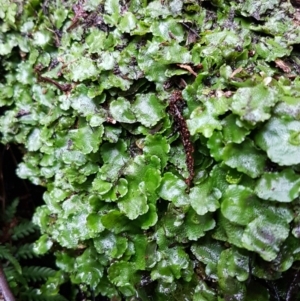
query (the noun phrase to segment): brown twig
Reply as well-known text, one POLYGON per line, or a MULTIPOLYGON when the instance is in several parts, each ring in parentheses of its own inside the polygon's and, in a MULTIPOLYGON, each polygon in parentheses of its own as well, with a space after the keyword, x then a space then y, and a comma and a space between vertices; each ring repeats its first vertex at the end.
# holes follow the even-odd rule
POLYGON ((191 66, 184 64, 177 64, 177 66, 188 71, 196 77, 197 77, 198 74, 191 68, 191 66))
POLYGON ((289 67, 284 61, 280 59, 276 59, 275 62, 276 66, 283 70, 286 73, 290 73, 291 71, 290 65, 289 67))
POLYGON ((235 70, 234 70, 230 76, 230 78, 234 78, 236 74, 240 73, 243 69, 244 68, 240 67, 238 68, 235 70))
POLYGON ((41 75, 41 72, 43 68, 44 67, 40 65, 36 65, 34 69, 37 75, 38 81, 45 82, 47 82, 54 85, 63 92, 70 92, 72 88, 72 85, 67 83, 65 84, 61 84, 54 80, 48 77, 45 77, 41 75))
POLYGON ((190 187, 193 179, 194 177, 194 157, 193 159, 194 148, 190 138, 190 134, 185 120, 182 115, 179 105, 179 102, 183 100, 182 97, 181 91, 177 90, 172 93, 172 94, 170 98, 169 109, 170 114, 173 116, 175 123, 179 128, 180 133, 184 148, 186 155, 186 160, 187 168, 189 172, 189 176, 185 181, 188 187, 190 187))
POLYGON ((200 38, 199 34, 193 29, 189 26, 182 22, 181 24, 193 33, 199 38, 200 38))
POLYGON ((61 84, 57 82, 50 78, 46 77, 44 77, 38 74, 38 80, 41 81, 47 82, 52 84, 54 85, 63 92, 69 92, 72 88, 71 84, 61 84))
POLYGON ((84 10, 83 5, 83 1, 79 1, 77 4, 73 5, 73 10, 75 14, 75 15, 72 20, 71 25, 67 28, 67 32, 69 32, 76 27, 77 27, 79 22, 81 18, 86 18, 88 15, 88 13, 84 10))
POLYGON ((5 276, 2 267, 1 263, 0 265, 0 290, 3 296, 5 301, 15 301, 15 299, 9 287, 5 276))

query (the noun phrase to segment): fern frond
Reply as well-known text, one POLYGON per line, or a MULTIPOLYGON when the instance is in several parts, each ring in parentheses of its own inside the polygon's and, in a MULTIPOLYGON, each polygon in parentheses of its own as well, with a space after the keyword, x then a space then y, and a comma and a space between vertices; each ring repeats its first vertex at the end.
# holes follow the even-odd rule
POLYGON ((23 278, 23 276, 19 273, 18 273, 14 267, 15 266, 8 265, 10 266, 4 267, 3 266, 3 270, 5 275, 8 282, 10 282, 10 280, 14 280, 15 281, 20 282, 21 278, 23 278))
POLYGON ((21 294, 21 300, 28 301, 68 301, 67 299, 60 295, 49 295, 41 294, 40 290, 36 289, 30 289, 25 292, 21 294))
POLYGON ((7 259, 7 256, 11 255, 11 250, 8 245, 0 245, 0 258, 5 259, 7 259))
POLYGON ((31 259, 35 257, 37 257, 37 255, 33 250, 33 243, 28 243, 19 247, 15 254, 15 257, 19 259, 31 259))
POLYGON ((4 222, 9 222, 15 215, 17 207, 19 203, 19 199, 17 198, 16 198, 5 208, 5 212, 3 214, 2 218, 4 222))
POLYGON ((15 286, 10 284, 13 283, 17 283, 18 285, 18 287, 28 288, 28 286, 26 280, 23 276, 22 274, 18 273, 14 267, 13 266, 9 266, 7 267, 3 267, 3 271, 10 287, 14 287, 15 286))
POLYGON ((45 267, 33 266, 27 266, 29 267, 24 266, 22 271, 23 275, 28 281, 32 281, 34 282, 46 280, 50 277, 55 275, 56 271, 50 268, 45 267))
POLYGON ((22 272, 22 269, 17 259, 12 255, 11 251, 8 246, 8 245, 0 246, 0 258, 8 260, 14 267, 19 274, 23 273, 22 272))
POLYGON ((10 237, 14 240, 17 240, 24 237, 29 235, 29 234, 33 233, 37 230, 37 226, 30 221, 28 220, 24 220, 13 229, 13 235, 10 237))

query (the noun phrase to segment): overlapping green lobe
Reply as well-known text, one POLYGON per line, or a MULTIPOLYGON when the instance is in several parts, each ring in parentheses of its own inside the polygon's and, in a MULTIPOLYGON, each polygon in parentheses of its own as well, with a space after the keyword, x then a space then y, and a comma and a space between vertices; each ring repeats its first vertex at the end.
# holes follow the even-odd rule
POLYGON ((299 194, 299 178, 292 169, 285 169, 279 173, 265 173, 259 180, 255 189, 255 191, 260 198, 267 200, 282 202, 292 202, 299 194))
POLYGON ((266 152, 271 161, 278 164, 282 166, 289 166, 300 163, 299 149, 300 141, 298 135, 300 127, 300 122, 297 120, 290 120, 282 119, 277 117, 273 117, 268 121, 258 133, 255 139, 258 146, 266 152))

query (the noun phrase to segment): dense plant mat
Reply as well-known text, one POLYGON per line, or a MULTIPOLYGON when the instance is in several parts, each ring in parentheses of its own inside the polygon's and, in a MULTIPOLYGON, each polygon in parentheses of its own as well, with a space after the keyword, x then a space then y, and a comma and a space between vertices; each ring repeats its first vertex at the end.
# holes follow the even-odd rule
POLYGON ((34 251, 33 244, 33 240, 37 233, 37 228, 30 220, 18 217, 16 213, 19 202, 16 198, 5 209, 4 213, 0 218, 2 228, 1 233, 0 258, 3 263, 0 267, 0 275, 1 279, 0 284, 0 299, 6 301, 22 300, 27 301, 66 301, 66 299, 57 292, 55 295, 47 293, 49 284, 51 286, 58 276, 62 276, 63 272, 55 270, 46 266, 36 265, 36 263, 42 264, 42 260, 37 259, 37 255, 34 251), (3 279, 7 279, 7 283, 5 283, 3 279))
POLYGON ((46 188, 44 196, 45 204, 37 209, 33 221, 41 228, 42 235, 34 247, 37 253, 55 252, 60 273, 54 274, 48 293, 57 292, 60 285, 69 279, 113 300, 244 300, 297 300, 300 226, 299 174, 300 152, 300 62, 298 49, 300 41, 300 14, 289 1, 272 0, 266 1, 195 1, 191 0, 151 1, 142 0, 38 1, 12 1, 0 0, 0 40, 1 70, 0 105, 6 109, 0 120, 1 143, 14 143, 23 147, 24 157, 17 170, 18 175, 46 188))
POLYGON ((41 186, 36 186, 29 183, 25 180, 18 178, 15 172, 17 162, 20 161, 20 154, 16 146, 0 144, 0 252, 0 301, 11 301, 19 300, 26 301, 59 301, 80 300, 75 298, 71 299, 72 296, 81 295, 80 289, 69 283, 65 283, 60 289, 60 291, 67 287, 67 300, 57 291, 54 296, 53 292, 48 293, 48 286, 53 284, 53 275, 55 280, 58 275, 64 273, 55 269, 55 259, 52 253, 45 254, 44 256, 40 256, 33 250, 34 242, 41 236, 38 227, 31 222, 35 207, 43 202, 41 196, 43 189, 41 186))

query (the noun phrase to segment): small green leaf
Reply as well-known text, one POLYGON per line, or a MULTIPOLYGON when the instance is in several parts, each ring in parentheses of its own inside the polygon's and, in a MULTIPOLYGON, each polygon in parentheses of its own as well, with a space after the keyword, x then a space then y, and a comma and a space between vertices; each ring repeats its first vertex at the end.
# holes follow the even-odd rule
MULTIPOLYGON (((181 180, 183 178, 187 178, 189 174, 187 169, 186 160, 186 154, 184 148, 182 144, 178 144, 180 145, 171 146, 169 154, 169 163, 173 164, 176 168, 177 171, 180 171, 181 180)), ((174 140, 176 140, 178 136, 177 134, 175 137, 174 135, 174 140)), ((173 141, 172 140, 168 142, 170 143, 173 141)))
POLYGON ((135 123, 136 121, 136 119, 134 114, 132 111, 131 105, 129 101, 124 98, 119 97, 118 99, 111 102, 110 105, 110 111, 112 116, 116 121, 126 123, 135 123))
POLYGON ((291 202, 299 195, 300 187, 300 181, 299 176, 295 174, 295 172, 291 169, 285 169, 281 172, 267 173, 263 174, 261 178, 259 179, 255 188, 255 191, 260 198, 267 200, 282 202, 291 202))
POLYGON ((167 5, 163 5, 161 2, 156 0, 157 1, 153 1, 148 4, 145 14, 150 16, 150 17, 154 19, 158 17, 158 16, 162 16, 165 17, 172 14, 168 8, 168 6, 167 5))
POLYGON ((210 153, 213 158, 217 161, 221 161, 223 157, 224 146, 224 141, 223 136, 221 131, 214 131, 212 135, 209 138, 207 143, 207 147, 210 149, 210 153))
POLYGON ((77 95, 75 93, 74 97, 72 94, 70 101, 71 101, 72 108, 83 116, 95 115, 97 111, 97 107, 95 101, 93 100, 85 94, 81 94, 77 95))
POLYGON ((167 141, 167 139, 159 134, 154 134, 156 135, 149 135, 145 138, 143 150, 145 154, 154 155, 160 158, 162 169, 164 169, 167 163, 168 159, 167 153, 168 154, 170 150, 170 146, 167 141))
POLYGON ((214 212, 220 207, 219 200, 221 198, 222 194, 220 190, 214 187, 213 188, 212 181, 209 179, 198 185, 195 187, 191 188, 189 196, 190 200, 190 203, 193 208, 197 213, 198 214, 202 216, 208 212, 214 212))
POLYGON ((153 156, 148 158, 143 155, 135 157, 133 162, 127 167, 125 172, 128 183, 128 193, 123 197, 118 200, 118 205, 119 209, 127 215, 131 219, 136 219, 140 215, 144 214, 148 211, 149 207, 147 204, 147 199, 151 200, 156 201, 157 197, 155 193, 156 190, 160 184, 161 180, 160 175, 160 162, 157 156, 153 156))
POLYGON ((33 43, 35 46, 42 47, 42 48, 47 46, 49 43, 51 39, 51 32, 47 30, 39 30, 41 31, 36 31, 33 33, 34 41, 33 43))
POLYGON ((246 252, 233 247, 232 248, 224 250, 222 252, 220 256, 220 263, 223 267, 225 269, 224 274, 228 273, 229 277, 234 277, 241 282, 245 281, 248 279, 249 275, 249 254, 246 252), (222 260, 223 261, 224 260, 225 261, 221 263, 222 260))
POLYGON ((230 185, 226 191, 223 197, 221 207, 221 211, 224 216, 229 220, 234 223, 244 226, 248 225, 252 221, 256 218, 257 208, 260 208, 260 202, 259 200, 252 190, 243 186, 237 185, 230 185))
POLYGON ((34 82, 34 75, 32 66, 27 62, 22 61, 19 65, 18 65, 16 78, 19 82, 23 84, 27 84, 32 85, 34 82))
POLYGON ((75 283, 85 283, 89 285, 93 288, 95 288, 101 281, 101 279, 103 275, 103 267, 100 260, 99 256, 93 248, 87 248, 82 255, 76 258, 76 261, 74 269, 75 274, 74 277, 75 283))
POLYGON ((280 247, 284 240, 288 237, 290 229, 289 228, 289 224, 275 215, 271 214, 266 216, 260 216, 258 217, 248 224, 246 228, 242 237, 242 241, 244 248, 258 253, 263 259, 267 261, 271 261, 275 259, 280 250, 280 247))
MULTIPOLYGON (((90 230, 86 226, 86 221, 88 214, 86 210, 82 209, 83 205, 79 213, 72 214, 67 218, 60 218, 56 220, 55 224, 51 225, 52 230, 51 234, 54 241, 55 240, 64 247, 73 248, 77 248, 79 241, 85 240, 90 238, 90 230), (66 222, 68 225, 67 229, 65 226, 66 222)), ((72 209, 68 208, 68 209, 71 214, 72 209)))
POLYGON ((55 253, 56 257, 56 263, 57 267, 66 272, 72 272, 74 269, 75 262, 76 258, 72 256, 71 256, 66 252, 60 252, 60 251, 55 253))
POLYGON ((93 190, 101 195, 102 195, 108 192, 112 187, 113 186, 112 183, 105 181, 99 178, 95 178, 93 182, 92 181, 93 190))
POLYGON ((204 215, 198 215, 191 207, 187 213, 185 221, 182 228, 181 233, 190 240, 194 240, 195 241, 199 239, 200 237, 204 236, 206 231, 212 230, 215 226, 215 221, 212 216, 212 214, 208 213, 204 215))
POLYGON ((227 30, 223 30, 221 31, 217 31, 213 32, 209 31, 205 33, 204 37, 204 41, 207 43, 218 46, 219 47, 228 47, 233 45, 236 46, 239 42, 239 37, 232 31, 227 30))
POLYGON ((227 249, 222 252, 219 259, 217 271, 218 271, 218 282, 223 292, 226 300, 232 297, 232 300, 245 300, 246 290, 245 284, 235 277, 233 276, 238 276, 243 280, 248 278, 249 268, 248 257, 242 256, 237 252, 233 252, 232 249, 227 249), (235 298, 236 295, 239 298, 235 298))
POLYGON ((147 236, 143 235, 134 234, 132 238, 134 245, 134 250, 135 252, 132 258, 132 260, 135 264, 136 269, 141 270, 145 270, 146 266, 146 251, 148 243, 148 239, 147 236))
POLYGON ((184 181, 180 179, 172 173, 168 172, 166 172, 163 177, 159 191, 159 193, 160 197, 164 199, 174 203, 176 207, 177 206, 181 206, 186 205, 190 202, 189 201, 188 197, 185 191, 186 187, 186 185, 184 181))
POLYGON ((17 43, 16 39, 12 38, 13 39, 9 39, 6 43, 1 43, 0 48, 0 55, 3 56, 10 54, 12 50, 15 46, 17 46, 18 43, 17 43))
POLYGON ((151 42, 153 43, 148 42, 145 48, 140 50, 137 58, 138 64, 141 69, 144 73, 146 78, 151 81, 154 81, 159 83, 163 83, 167 78, 165 74, 166 70, 167 70, 167 66, 162 64, 161 63, 160 61, 155 59, 154 57, 157 53, 158 52, 160 47, 159 42, 151 42))
POLYGON ((88 116, 87 120, 89 121, 89 125, 92 127, 98 127, 102 125, 106 120, 107 119, 103 117, 105 116, 98 115, 94 115, 92 116, 88 116))
POLYGON ((100 151, 104 164, 100 169, 101 179, 110 182, 117 181, 123 173, 128 163, 129 154, 128 156, 126 143, 122 140, 118 140, 118 143, 103 143, 100 148, 100 151))
POLYGON ((269 10, 273 10, 279 2, 277 1, 279 0, 271 0, 267 2, 261 3, 255 0, 249 0, 247 1, 241 5, 242 13, 245 16, 251 16, 257 19, 258 20, 260 20, 260 17, 264 14, 269 10))
POLYGON ((163 118, 165 114, 164 112, 166 105, 163 105, 160 101, 156 96, 156 95, 152 93, 147 93, 149 94, 138 94, 132 106, 132 110, 136 115, 137 120, 142 124, 147 127, 151 127, 155 125, 159 120, 163 118))
MULTIPOLYGON (((182 234, 181 233, 182 227, 181 227, 184 222, 185 218, 185 214, 184 209, 180 208, 176 208, 173 204, 169 204, 168 209, 165 213, 159 224, 163 227, 159 228, 162 229, 165 236, 169 238, 170 237, 176 237, 176 240, 181 240, 181 237, 177 237, 182 234)), ((158 243, 161 244, 161 241, 160 243, 158 238, 158 243)), ((160 230, 157 231, 161 234, 160 230)))
POLYGON ((37 151, 42 146, 42 142, 40 137, 41 131, 37 128, 35 128, 30 134, 28 137, 28 139, 27 146, 29 151, 37 151))
POLYGON ((200 282, 195 288, 195 292, 193 295, 193 301, 217 301, 217 299, 216 292, 205 283, 207 282, 201 281, 200 282))
POLYGON ((300 104, 297 100, 300 94, 299 88, 299 79, 296 78, 294 81, 290 81, 282 83, 281 88, 283 88, 284 92, 284 93, 281 100, 276 106, 274 110, 274 113, 279 116, 285 117, 289 119, 292 118, 296 120, 300 120, 300 104))
POLYGON ((218 188, 221 192, 223 194, 225 193, 229 185, 229 183, 226 179, 226 176, 230 173, 231 169, 223 164, 222 163, 220 164, 214 165, 210 173, 211 178, 213 187, 214 187, 218 188))
POLYGON ((153 204, 149 204, 149 211, 139 217, 137 221, 140 225, 141 229, 146 230, 153 226, 157 223, 158 217, 156 210, 156 206, 153 204))
POLYGON ((86 37, 86 43, 89 47, 89 52, 92 53, 97 53, 101 54, 103 49, 104 49, 104 43, 107 37, 107 35, 106 33, 95 28, 91 28, 90 30, 90 34, 86 37))
POLYGON ((145 214, 148 210, 149 208, 147 204, 147 197, 145 193, 143 185, 139 185, 137 186, 133 183, 129 183, 128 186, 128 191, 126 195, 118 200, 118 206, 121 211, 125 213, 128 218, 132 220, 136 219, 139 216, 145 214))
POLYGON ((127 32, 129 33, 130 31, 135 29, 137 25, 137 19, 133 13, 131 12, 126 12, 122 17, 119 24, 119 27, 122 32, 127 32))
POLYGON ((128 191, 128 182, 126 179, 122 178, 120 178, 117 182, 116 184, 114 181, 112 188, 108 192, 103 195, 103 199, 104 199, 107 201, 116 201, 117 199, 126 195, 128 191))
POLYGON ((119 1, 120 0, 109 0, 105 2, 105 7, 104 5, 105 11, 105 12, 109 14, 111 18, 109 19, 107 19, 107 21, 110 20, 112 21, 112 25, 115 25, 117 22, 120 16, 120 12, 121 8, 119 1))
POLYGON ((230 166, 232 168, 236 168, 237 170, 246 174, 252 178, 256 178, 262 174, 264 170, 266 162, 266 156, 261 151, 256 148, 254 144, 251 140, 247 138, 244 142, 240 144, 236 144, 230 143, 225 146, 222 156, 226 165, 230 166))
POLYGON ((217 226, 213 234, 213 238, 222 241, 227 242, 236 246, 240 248, 244 248, 241 241, 242 236, 244 232, 244 227, 236 224, 232 223, 227 219, 220 213, 219 212, 217 222, 217 226))
POLYGON ((275 88, 266 86, 265 84, 259 84, 259 85, 252 87, 239 88, 233 97, 232 108, 232 112, 240 116, 242 120, 248 121, 249 123, 254 124, 267 120, 271 117, 270 113, 272 108, 278 100, 278 92, 275 88))
POLYGON ((119 137, 122 132, 122 128, 117 127, 108 125, 106 125, 103 139, 106 140, 111 143, 116 143, 119 139, 119 137))
POLYGON ((108 272, 108 277, 110 281, 120 289, 125 296, 131 296, 135 294, 135 291, 134 284, 136 280, 136 269, 134 264, 130 262, 119 261, 114 263, 109 267, 108 272))
POLYGON ((278 58, 286 56, 289 56, 292 50, 292 46, 288 45, 278 36, 278 37, 273 38, 265 37, 261 37, 260 42, 258 42, 255 46, 255 50, 259 56, 263 58, 266 62, 274 61, 278 58))
POLYGON ((61 207, 63 210, 62 215, 66 218, 67 218, 75 213, 77 213, 81 212, 85 209, 87 209, 87 206, 82 198, 83 197, 77 194, 73 194, 75 195, 72 195, 63 202, 62 203, 61 207))
POLYGON ((92 213, 87 216, 87 226, 91 231, 90 236, 96 236, 105 229, 101 222, 101 217, 100 215, 95 213, 92 213))
POLYGON ((165 250, 167 251, 162 252, 162 258, 165 258, 158 262, 157 264, 151 272, 151 276, 152 280, 161 279, 165 282, 170 283, 174 281, 174 278, 177 279, 181 278, 182 269, 186 269, 189 263, 189 259, 183 248, 179 247, 175 247, 165 250))
POLYGON ((235 115, 231 114, 230 115, 223 119, 222 121, 222 125, 223 129, 222 129, 224 140, 228 143, 240 143, 244 141, 246 136, 250 133, 250 130, 241 126, 241 123, 235 115))
POLYGON ((81 151, 84 154, 88 154, 92 152, 95 153, 98 149, 101 142, 101 140, 103 133, 103 126, 101 126, 97 128, 92 130, 89 126, 85 126, 78 129, 74 129, 70 131, 70 137, 74 144, 74 148, 81 151))
POLYGON ((210 112, 207 110, 203 110, 203 108, 199 107, 197 107, 192 113, 190 117, 191 118, 187 120, 187 124, 190 131, 191 135, 195 135, 197 133, 201 133, 207 138, 211 137, 215 129, 216 130, 221 130, 222 128, 221 122, 210 112))
POLYGON ((184 31, 182 27, 179 22, 178 22, 172 18, 167 18, 169 19, 156 20, 152 23, 150 29, 152 32, 154 36, 159 37, 162 42, 169 41, 173 40, 174 39, 179 42, 182 42, 184 38, 184 31))
POLYGON ((119 297, 119 293, 115 285, 112 284, 108 279, 106 273, 102 278, 96 289, 94 291, 96 296, 97 295, 105 296, 110 299, 116 298, 114 299, 117 301, 121 301, 121 298, 119 297))
POLYGON ((286 120, 275 117, 272 117, 262 128, 256 136, 255 140, 258 146, 262 149, 267 152, 268 156, 272 161, 281 165, 285 165, 289 166, 299 164, 300 162, 300 145, 295 144, 293 139, 295 132, 300 132, 300 121, 292 120, 286 120))
POLYGON ((198 260, 206 265, 205 269, 206 275, 212 278, 216 278, 217 276, 217 266, 220 256, 221 252, 225 249, 222 247, 221 243, 215 240, 209 239, 211 238, 206 237, 193 244, 191 248, 191 251, 197 259, 198 260))
POLYGON ((104 227, 112 232, 117 234, 122 232, 129 231, 132 227, 132 220, 131 222, 127 216, 123 213, 117 210, 112 210, 106 214, 102 216, 101 221, 104 227))
POLYGON ((176 41, 176 42, 173 40, 162 48, 160 44, 160 46, 159 51, 154 55, 154 59, 158 60, 162 64, 173 64, 177 63, 186 64, 191 63, 191 55, 187 48, 182 46, 176 41))
POLYGON ((86 158, 84 154, 82 152, 74 150, 66 150, 68 151, 63 151, 61 156, 62 160, 64 163, 69 165, 74 164, 78 166, 81 166, 85 164, 86 162, 86 158))
POLYGON ((128 242, 126 238, 121 236, 118 236, 114 234, 107 231, 106 232, 102 232, 100 237, 94 238, 94 245, 98 253, 102 254, 103 253, 107 254, 109 257, 114 258, 120 258, 126 250, 128 246, 128 242))
POLYGON ((81 82, 92 77, 97 78, 95 77, 99 74, 99 70, 96 67, 92 59, 86 57, 82 57, 77 60, 71 64, 70 64, 68 76, 70 80, 76 81, 80 81, 81 82))
POLYGON ((35 243, 33 249, 37 254, 44 254, 48 252, 51 248, 53 244, 53 241, 51 240, 47 234, 43 234, 35 243))
POLYGON ((54 12, 53 16, 54 20, 54 24, 57 29, 60 29, 62 27, 63 23, 67 17, 68 15, 68 10, 63 7, 58 7, 54 12))

